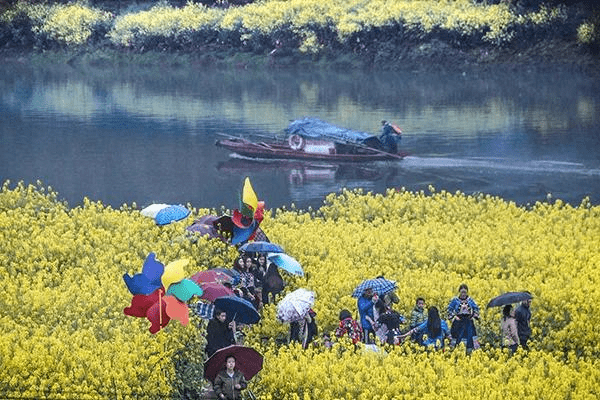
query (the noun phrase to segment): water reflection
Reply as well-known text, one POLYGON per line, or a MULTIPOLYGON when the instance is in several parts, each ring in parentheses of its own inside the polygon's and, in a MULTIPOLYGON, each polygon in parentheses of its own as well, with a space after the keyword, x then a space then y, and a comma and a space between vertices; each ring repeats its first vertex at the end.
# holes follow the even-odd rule
POLYGON ((241 177, 249 174, 271 207, 297 202, 301 206, 318 206, 326 194, 355 186, 381 193, 390 187, 405 187, 411 190, 426 189, 430 184, 440 189, 493 193, 524 203, 544 199, 548 192, 577 204, 583 196, 590 195, 595 203, 600 199, 599 173, 600 169, 600 93, 598 81, 576 71, 528 72, 500 71, 443 75, 400 73, 277 71, 208 71, 191 68, 162 69, 79 69, 44 67, 5 66, 0 81, 0 180, 41 180, 55 187, 71 203, 79 203, 84 195, 117 206, 123 203, 188 202, 201 206, 233 206, 241 177), (231 158, 228 152, 213 146, 219 132, 252 138, 261 134, 261 140, 280 134, 289 121, 309 114, 342 126, 378 134, 381 119, 396 121, 405 131, 401 147, 413 155, 402 162, 345 165, 252 162, 231 158))

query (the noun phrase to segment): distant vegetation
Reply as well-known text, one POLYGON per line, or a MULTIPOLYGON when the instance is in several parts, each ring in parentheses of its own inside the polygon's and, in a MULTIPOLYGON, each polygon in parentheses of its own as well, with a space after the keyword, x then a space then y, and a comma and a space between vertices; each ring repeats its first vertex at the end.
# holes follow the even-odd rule
POLYGON ((361 61, 363 65, 387 65, 405 61, 447 61, 451 59, 474 63, 498 62, 508 54, 527 53, 549 60, 569 61, 569 57, 594 56, 600 47, 599 19, 592 6, 568 1, 541 1, 405 0, 332 0, 324 2, 320 0, 237 0, 167 1, 140 3, 133 1, 6 1, 2 3, 0 18, 0 48, 16 50, 85 50, 112 49, 138 53, 153 51, 185 53, 217 58, 225 55, 268 56, 272 60, 305 60, 316 61, 344 58, 361 61))

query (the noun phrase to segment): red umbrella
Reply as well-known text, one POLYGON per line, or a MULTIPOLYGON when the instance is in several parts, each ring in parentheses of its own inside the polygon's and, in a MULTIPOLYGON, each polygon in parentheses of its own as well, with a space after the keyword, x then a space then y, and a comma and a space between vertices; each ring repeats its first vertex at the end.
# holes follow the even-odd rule
POLYGON ((211 381, 214 381, 218 372, 225 369, 226 359, 231 355, 235 357, 236 361, 235 368, 243 373, 244 377, 249 380, 253 377, 262 369, 263 363, 263 356, 254 349, 249 347, 234 345, 233 345, 217 350, 205 363, 205 371, 204 376, 211 381))
POLYGON ((220 283, 225 282, 232 283, 233 279, 231 276, 221 271, 209 270, 204 270, 206 271, 201 271, 192 276, 190 279, 197 283, 197 284, 202 285, 203 283, 212 282, 220 283))
POLYGON ((234 295, 234 291, 218 282, 205 282, 200 285, 203 291, 201 298, 209 301, 213 303, 215 299, 219 297, 224 296, 234 295))

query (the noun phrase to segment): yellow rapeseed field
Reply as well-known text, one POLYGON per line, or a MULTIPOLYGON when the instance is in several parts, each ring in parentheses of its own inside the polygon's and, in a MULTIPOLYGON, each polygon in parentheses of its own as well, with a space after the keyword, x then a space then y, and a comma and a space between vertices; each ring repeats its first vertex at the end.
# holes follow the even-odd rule
MULTIPOLYGON (((246 329, 246 344, 264 353, 264 368, 249 384, 259 399, 422 399, 445 398, 468 399, 596 399, 600 390, 599 362, 600 268, 600 208, 583 199, 580 205, 569 205, 557 200, 523 207, 493 196, 439 192, 431 188, 429 193, 390 190, 383 195, 350 191, 328 196, 320 210, 273 210, 260 225, 266 233, 304 266, 306 278, 286 276, 286 293, 302 286, 317 293, 314 308, 321 331, 333 331, 339 311, 345 307, 356 314, 356 301, 350 293, 361 280, 383 274, 398 282, 399 312, 408 315, 417 296, 425 297, 428 304, 444 309, 463 281, 483 311, 477 324, 483 347, 469 355, 463 349, 429 352, 409 343, 373 352, 341 340, 330 350, 316 344, 305 351, 298 346, 278 346, 275 341, 286 334, 289 328, 275 320, 275 305, 265 306, 261 323, 246 329), (485 309, 487 302, 502 292, 528 289, 535 297, 532 307, 533 336, 529 353, 519 350, 513 357, 499 348, 500 309, 485 309)), ((164 263, 188 258, 187 274, 214 266, 231 266, 238 251, 219 241, 187 236, 184 229, 198 216, 210 212, 201 205, 187 205, 193 210, 188 219, 162 227, 140 214, 135 203, 115 209, 87 199, 74 209, 59 200, 50 187, 5 183, 0 194, 0 278, 5 290, 0 302, 0 397, 23 398, 183 398, 184 387, 202 386, 201 373, 205 329, 196 318, 187 327, 173 321, 155 336, 148 332, 148 321, 123 315, 132 297, 122 280, 123 273, 138 273, 149 251, 164 263)))

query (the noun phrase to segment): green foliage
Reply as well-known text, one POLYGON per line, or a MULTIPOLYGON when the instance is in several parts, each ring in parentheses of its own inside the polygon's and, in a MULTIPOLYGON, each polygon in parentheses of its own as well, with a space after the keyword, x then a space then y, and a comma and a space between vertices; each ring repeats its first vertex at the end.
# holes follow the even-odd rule
POLYGON ((475 3, 470 0, 441 1, 433 0, 412 1, 372 0, 333 0, 326 2, 318 0, 266 0, 249 4, 236 5, 229 3, 230 7, 208 7, 200 3, 189 2, 181 6, 174 6, 164 1, 146 9, 133 9, 117 16, 80 2, 54 5, 19 3, 2 14, 5 40, 25 45, 33 40, 27 39, 32 33, 39 48, 55 45, 76 46, 107 40, 114 45, 141 51, 157 49, 194 51, 216 46, 263 53, 278 49, 290 48, 309 55, 318 55, 335 48, 344 48, 348 51, 374 55, 379 51, 372 48, 381 42, 388 41, 398 47, 438 40, 455 47, 500 46, 532 39, 531 32, 539 33, 539 40, 554 31, 561 36, 578 36, 583 43, 594 38, 594 22, 581 25, 576 33, 563 6, 523 8, 518 12, 507 2, 489 2, 475 3))

